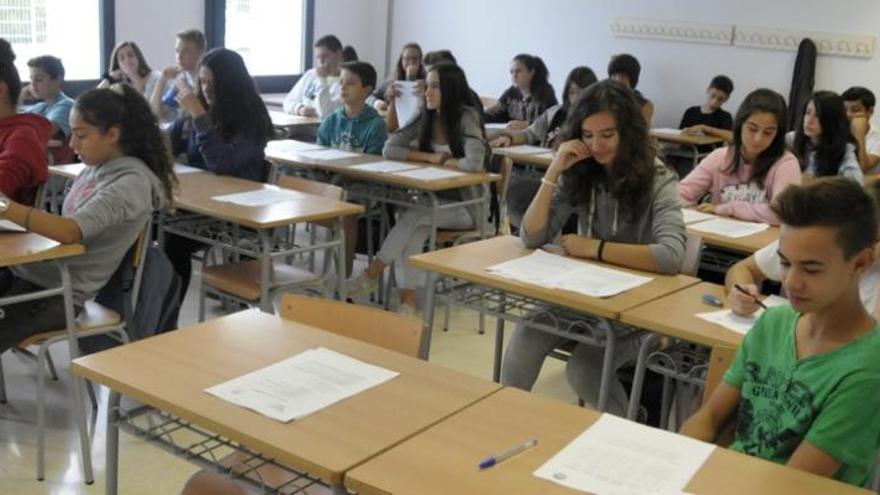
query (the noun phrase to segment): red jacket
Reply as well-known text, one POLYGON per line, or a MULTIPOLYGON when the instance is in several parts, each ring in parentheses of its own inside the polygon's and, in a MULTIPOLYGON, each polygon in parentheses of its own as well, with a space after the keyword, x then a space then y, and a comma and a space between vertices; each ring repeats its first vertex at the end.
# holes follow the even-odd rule
POLYGON ((42 115, 23 113, 0 119, 0 191, 14 201, 27 205, 33 205, 37 189, 48 179, 47 145, 54 125, 42 115))

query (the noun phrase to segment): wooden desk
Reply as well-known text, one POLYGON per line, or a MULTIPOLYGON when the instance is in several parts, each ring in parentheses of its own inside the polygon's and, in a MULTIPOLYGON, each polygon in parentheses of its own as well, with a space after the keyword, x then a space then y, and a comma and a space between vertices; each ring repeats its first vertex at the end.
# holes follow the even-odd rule
POLYGON ((300 126, 318 126, 322 120, 317 117, 309 117, 293 115, 277 110, 269 110, 270 119, 271 119, 274 126, 286 128, 300 126))
POLYGON ((771 225, 768 229, 746 237, 734 238, 712 234, 691 229, 694 224, 688 225, 688 232, 701 237, 707 246, 724 249, 747 255, 751 255, 758 250, 777 240, 779 236, 779 227, 771 225))
MULTIPOLYGON (((533 154, 512 152, 507 148, 493 148, 492 152, 494 154, 510 158, 515 163, 525 164, 535 166, 535 167, 545 169, 552 163, 552 156, 549 156, 545 153, 539 153, 533 154)), ((553 152, 548 147, 547 152, 553 152)))
POLYGON ((52 260, 57 260, 85 253, 84 247, 79 244, 62 244, 38 234, 29 233, 0 232, 0 268, 52 260))
POLYGON ((714 145, 724 143, 723 139, 711 136, 703 135, 693 135, 682 132, 674 133, 659 129, 651 129, 650 135, 659 141, 678 144, 688 146, 697 146, 714 145))
POLYGON ((265 93, 260 95, 266 106, 271 109, 274 107, 279 109, 283 107, 283 103, 288 93, 265 93))
POLYGON ((70 180, 74 179, 88 166, 83 163, 72 163, 74 164, 55 165, 49 166, 49 172, 51 176, 55 176, 70 180))
MULTIPOLYGON (((346 471, 498 390, 499 385, 397 353, 290 321, 251 310, 221 318, 78 359, 73 364, 74 373, 112 388, 111 409, 121 393, 239 442, 282 463, 317 476, 329 484, 339 485, 346 471), (400 372, 400 377, 333 405, 301 420, 285 424, 204 393, 203 389, 221 383, 320 345, 360 360, 400 372)), ((108 493, 115 493, 118 448, 117 418, 108 418, 107 451, 108 493)))
MULTIPOLYGON (((531 474, 600 417, 599 412, 538 397, 515 389, 505 388, 346 473, 345 486, 360 495, 539 494, 555 495, 582 493, 537 477, 531 474), (477 464, 491 454, 500 452, 531 437, 538 438, 538 445, 489 469, 478 471, 477 464)), ((719 448, 714 451, 686 488, 689 493, 726 495, 827 494, 868 494, 865 490, 725 449, 719 448)))

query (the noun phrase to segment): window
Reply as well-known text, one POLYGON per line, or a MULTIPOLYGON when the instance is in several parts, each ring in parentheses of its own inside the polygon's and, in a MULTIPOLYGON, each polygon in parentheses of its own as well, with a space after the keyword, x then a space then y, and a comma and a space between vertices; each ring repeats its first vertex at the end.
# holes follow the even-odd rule
POLYGON ((305 13, 304 0, 225 0, 225 47, 236 51, 243 57, 252 76, 267 76, 291 74, 298 74, 304 71, 304 24, 305 13))
POLYGON ((16 54, 15 64, 23 80, 27 80, 29 72, 26 61, 37 56, 49 54, 62 58, 68 80, 94 80, 102 71, 101 0, 0 0, 0 36, 11 43, 16 54))

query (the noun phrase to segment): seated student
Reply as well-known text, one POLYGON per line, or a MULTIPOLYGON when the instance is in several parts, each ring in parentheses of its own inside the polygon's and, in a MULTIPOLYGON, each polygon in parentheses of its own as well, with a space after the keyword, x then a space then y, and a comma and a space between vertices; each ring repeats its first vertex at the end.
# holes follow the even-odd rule
POLYGON ((196 29, 188 29, 176 33, 175 49, 177 64, 168 66, 162 70, 153 90, 149 96, 150 106, 162 121, 172 121, 184 114, 178 103, 178 82, 183 83, 190 88, 194 87, 198 74, 199 62, 206 48, 206 40, 204 34, 196 29))
MULTIPOLYGON (((425 53, 422 64, 426 71, 433 65, 443 62, 449 62, 453 64, 458 64, 452 52, 444 49, 425 53)), ((389 105, 385 117, 388 132, 393 132, 400 128, 400 124, 397 115, 395 106, 389 100, 389 105)), ((416 86, 416 91, 420 91, 420 95, 424 100, 424 85, 420 84, 416 86)), ((482 115, 482 103, 480 103, 480 111, 482 115)), ((479 100, 478 96, 475 97, 479 100)))
POLYGON ((354 62, 359 60, 359 56, 356 50, 353 46, 348 45, 343 48, 342 55, 342 63, 350 62, 354 62))
MULTIPOLYGON (((229 175, 260 182, 264 181, 267 173, 264 150, 273 133, 273 127, 264 103, 259 94, 241 56, 232 50, 217 48, 205 54, 200 63, 197 90, 192 91, 184 81, 177 81, 179 103, 188 115, 175 121, 171 134, 173 155, 185 153, 189 165, 223 175, 229 175)), ((203 244, 170 234, 166 240, 165 251, 182 281, 181 302, 186 293, 191 275, 191 253, 204 248, 203 244)))
POLYGON ((641 92, 636 89, 639 79, 641 67, 637 59, 633 56, 629 54, 619 54, 613 56, 609 63, 607 70, 608 77, 624 85, 633 90, 640 105, 641 110, 649 128, 651 127, 654 110, 654 106, 652 102, 643 96, 641 92))
MULTIPOLYGON (((559 135, 572 105, 583 90, 598 80, 595 74, 589 67, 580 66, 571 70, 566 79, 562 96, 562 104, 553 105, 543 113, 528 127, 522 130, 506 129, 489 144, 494 148, 525 144, 537 144, 543 147, 554 149, 559 145, 559 135)), ((523 215, 540 187, 540 181, 518 173, 508 187, 507 201, 508 207, 508 215, 512 225, 519 226, 523 215)))
MULTIPOLYGON (((427 163, 473 172, 485 170, 487 146, 477 98, 469 86, 463 69, 447 61, 431 66, 426 77, 426 104, 419 118, 392 134, 386 142, 383 153, 386 158, 427 163), (417 142, 416 150, 409 147, 412 142, 417 142)), ((416 288, 422 276, 421 272, 407 266, 405 260, 414 254, 421 252, 430 235, 431 213, 421 209, 404 209, 383 243, 373 263, 357 278, 349 281, 346 294, 351 297, 363 296, 375 291, 384 268, 394 262, 403 279, 400 292, 403 313, 414 314, 416 304, 416 288)), ((460 230, 475 228, 480 220, 474 208, 462 207, 437 212, 436 227, 460 230)), ((481 194, 475 186, 452 191, 445 197, 457 200, 476 198, 481 194)))
POLYGON ((4 39, 0 38, 0 194, 7 196, 13 201, 27 205, 34 205, 37 189, 48 179, 47 145, 53 131, 53 124, 41 115, 30 113, 17 114, 17 106, 22 90, 21 80, 14 64, 15 56, 10 44, 4 39))
MULTIPOLYGON (((73 291, 75 307, 79 308, 107 283, 153 213, 168 204, 175 180, 171 161, 155 118, 142 94, 125 84, 87 91, 78 98, 71 113, 72 147, 88 167, 74 181, 64 201, 61 217, 0 196, 0 219, 9 220, 31 231, 63 243, 82 243, 86 254, 67 259, 73 291)), ((14 346, 23 339, 33 334, 63 328, 66 324, 63 297, 55 297, 5 306, 5 317, 0 325, 0 353, 14 346)), ((0 270, 0 297, 22 294, 59 286, 61 282, 60 272, 53 263, 39 263, 14 267, 10 270, 0 270)))
POLYGON ((441 50, 437 50, 426 53, 424 57, 423 62, 426 67, 426 69, 433 65, 443 62, 450 62, 457 65, 457 61, 452 52, 446 49, 441 50))
POLYGON ((52 157, 55 164, 75 162, 75 155, 68 144, 70 133, 69 114, 75 101, 63 92, 64 78, 65 71, 61 59, 48 55, 33 58, 28 61, 31 83, 23 87, 19 101, 42 100, 38 103, 23 107, 23 112, 38 114, 47 118, 53 125, 50 138, 60 141, 61 145, 51 149, 52 157))
POLYGON ((331 113, 343 104, 340 98, 340 75, 343 52, 343 45, 335 35, 325 35, 314 44, 314 58, 315 66, 304 73, 285 98, 283 104, 284 112, 296 115, 322 118, 331 113))
POLYGON ((383 112, 391 109, 397 92, 394 86, 395 81, 415 81, 424 80, 425 76, 425 66, 422 62, 423 53, 419 44, 412 42, 404 45, 393 72, 374 92, 368 100, 369 104, 378 111, 383 112))
POLYGON ((863 174, 857 158, 856 140, 851 133, 843 100, 838 94, 828 91, 819 91, 814 93, 805 108, 802 124, 786 135, 787 144, 791 147, 800 162, 805 179, 809 178, 840 175, 854 180, 859 183, 863 183, 863 174))
POLYGON ((851 131, 858 144, 858 158, 864 174, 880 174, 880 130, 871 124, 871 119, 873 115, 876 100, 874 94, 866 88, 855 86, 847 89, 841 96, 846 107, 847 115, 850 121, 851 131))
POLYGON ((109 65, 110 69, 103 75, 98 87, 106 87, 115 82, 124 82, 133 86, 147 98, 151 97, 155 88, 161 77, 160 71, 152 71, 138 45, 132 41, 125 41, 116 45, 111 54, 109 65))
POLYGON ((509 128, 522 129, 533 123, 544 111, 557 104, 553 88, 548 79, 549 73, 546 66, 540 57, 527 54, 520 54, 515 56, 511 62, 510 72, 513 85, 500 96, 497 104, 485 110, 486 122, 508 123, 509 128))
POLYGON ((728 142, 732 142, 733 119, 730 113, 721 108, 727 102, 734 88, 732 80, 724 75, 717 75, 711 80, 706 92, 706 101, 701 105, 689 107, 683 115, 679 127, 687 134, 702 134, 721 138, 728 142))
POLYGON ((685 423, 680 433, 714 443, 730 421, 735 421, 735 435, 730 449, 859 486, 869 480, 880 445, 880 396, 876 392, 880 386, 880 328, 859 299, 859 278, 872 264, 878 227, 875 202, 853 181, 840 178, 826 178, 805 186, 794 186, 783 192, 773 205, 782 222, 779 246, 784 286, 791 304, 769 308, 746 335, 732 363, 706 404, 685 423))
MULTIPOLYGON (((553 241, 572 212, 578 212, 582 235, 570 234, 561 237, 561 245, 568 255, 650 272, 673 274, 680 270, 685 251, 685 227, 677 197, 677 179, 674 173, 656 159, 639 103, 628 88, 614 81, 606 80, 589 86, 577 100, 571 110, 561 138, 562 142, 545 174, 538 192, 524 217, 520 233, 525 247, 536 248, 553 241)), ((563 338, 518 324, 509 342, 502 366, 502 384, 528 390, 532 388, 547 354, 567 340, 563 338)), ((604 349, 579 343, 567 364, 568 381, 581 399, 595 405, 598 399, 604 349)), ((637 332, 618 341, 611 378, 616 377, 616 370, 635 358, 643 333, 637 332)), ((612 378, 607 411, 621 415, 627 406, 627 394, 618 379, 612 378)), ((545 311, 533 321, 552 325, 553 316, 545 311)))
POLYGON ((746 96, 737 113, 733 133, 733 144, 714 151, 701 161, 699 165, 682 180, 679 186, 679 196, 683 207, 697 205, 698 210, 750 221, 778 224, 778 218, 769 205, 789 184, 800 184, 800 167, 795 156, 785 149, 786 104, 782 96, 770 89, 757 89, 746 96), (696 205, 708 193, 712 193, 710 202, 696 205))

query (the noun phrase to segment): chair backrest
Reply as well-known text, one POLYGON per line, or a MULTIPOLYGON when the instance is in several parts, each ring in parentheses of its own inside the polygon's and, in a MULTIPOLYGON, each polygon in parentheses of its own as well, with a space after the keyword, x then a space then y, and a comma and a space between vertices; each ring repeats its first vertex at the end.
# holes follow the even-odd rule
POLYGON ((326 299, 290 294, 285 294, 282 299, 280 313, 281 317, 375 345, 414 357, 418 357, 423 325, 420 320, 375 308, 326 299))
POLYGON ((682 275, 696 276, 698 271, 704 245, 702 238, 698 235, 688 232, 686 238, 686 247, 685 254, 680 271, 682 275))
POLYGON ((705 403, 717 387, 721 380, 724 374, 730 366, 735 355, 736 349, 728 346, 716 346, 712 348, 709 360, 709 363, 703 395, 703 402, 705 403))
POLYGON ((281 187, 341 201, 345 199, 345 191, 342 187, 330 184, 288 175, 285 175, 278 178, 278 185, 281 187))
POLYGON ((152 217, 147 220, 133 247, 132 263, 134 270, 134 280, 131 292, 131 309, 133 313, 136 310, 144 271, 145 262, 147 251, 150 245, 152 232, 152 217))

